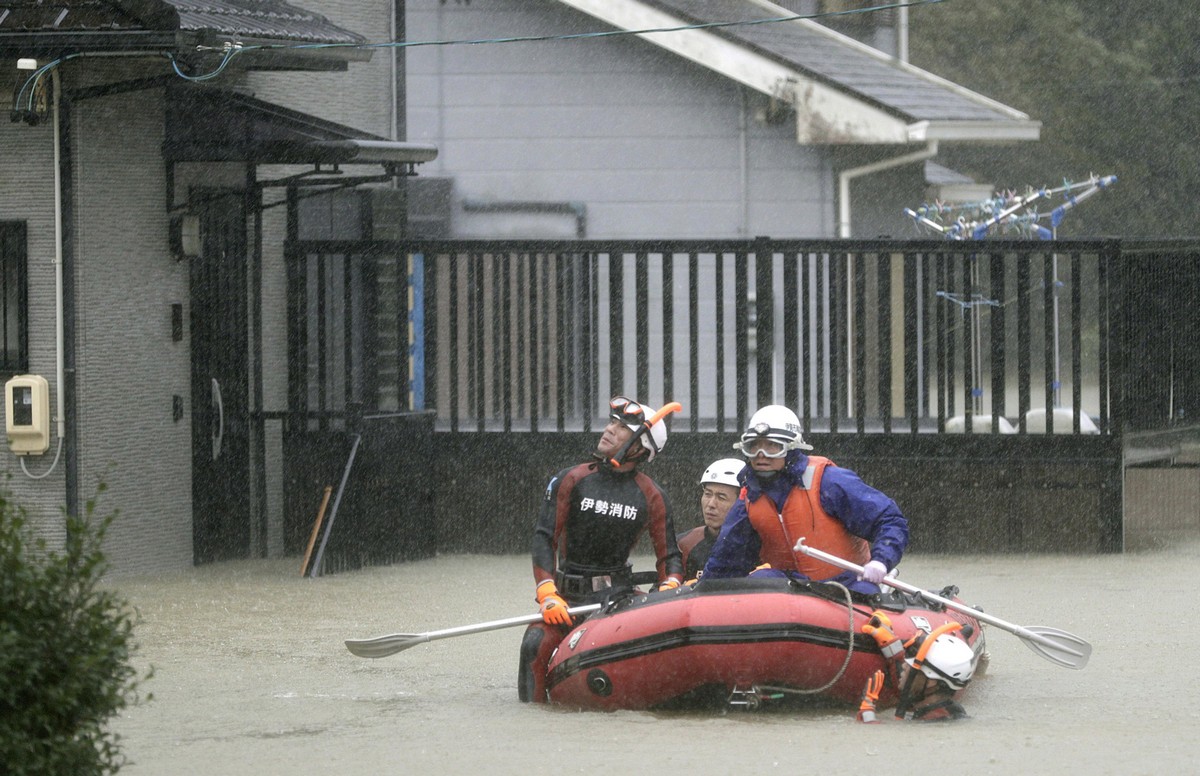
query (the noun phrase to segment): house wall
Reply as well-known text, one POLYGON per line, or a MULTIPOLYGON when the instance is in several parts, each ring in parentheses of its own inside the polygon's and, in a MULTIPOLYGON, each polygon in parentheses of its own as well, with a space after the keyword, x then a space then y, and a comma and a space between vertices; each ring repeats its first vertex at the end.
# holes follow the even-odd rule
MULTIPOLYGON (((767 122, 764 98, 633 37, 408 48, 408 139, 438 145, 441 157, 419 172, 450 177, 455 182, 455 232, 460 236, 572 236, 573 218, 464 213, 461 200, 580 202, 587 206, 588 236, 602 238, 825 237, 835 233, 834 176, 828 152, 796 144, 793 121, 767 122)), ((79 494, 87 500, 102 480, 108 487, 99 510, 120 510, 107 548, 116 573, 128 573, 185 567, 192 563, 191 435, 188 331, 180 343, 170 340, 170 304, 189 305, 188 266, 169 256, 161 89, 87 99, 77 104, 73 117, 74 235, 79 494), (184 399, 184 420, 172 420, 172 396, 184 399)), ((0 126, 0 216, 29 223, 30 371, 54 377, 53 128, 2 122, 0 126)), ((338 73, 228 73, 212 85, 248 89, 260 98, 387 137, 397 137, 393 48, 378 48, 370 60, 338 73)), ((548 0, 494 0, 473 3, 409 0, 407 41, 425 41, 598 31, 601 23, 548 0)), ((264 214, 262 279, 263 409, 285 409, 287 382, 283 207, 264 214)), ((26 477, 11 454, 1 452, 12 489, 42 535, 60 541, 65 463, 39 481, 26 477)), ((310 0, 302 5, 378 43, 391 39, 392 0, 310 0)), ((168 71, 160 60, 78 59, 59 67, 70 87, 125 80, 168 71)), ((267 422, 266 545, 269 555, 281 552, 282 479, 279 428, 267 422)), ((200 180, 212 183, 213 166, 201 166, 176 180, 180 189, 200 180)), ((0 85, 13 89, 12 62, 0 63, 0 85)), ((298 172, 295 168, 262 168, 260 181, 298 172)), ((46 470, 51 457, 26 462, 35 475, 46 470)), ((270 203, 284 194, 275 188, 263 198, 270 203)))
POLYGON ((190 423, 172 419, 172 396, 179 395, 190 406, 190 351, 186 338, 178 343, 171 339, 171 303, 182 303, 186 312, 189 300, 187 263, 177 261, 169 254, 165 175, 161 152, 163 133, 162 91, 101 97, 78 104, 74 117, 76 224, 77 401, 79 429, 81 497, 87 497, 100 479, 108 483, 111 501, 121 512, 111 531, 108 552, 115 570, 149 571, 190 565, 192 557, 191 444, 190 423))
MULTIPOLYGON (((115 574, 185 567, 192 560, 190 427, 172 419, 172 396, 189 399, 189 354, 186 342, 171 341, 171 303, 188 304, 188 267, 173 260, 168 250, 165 176, 161 153, 163 120, 161 89, 92 98, 75 103, 71 114, 73 219, 65 225, 74 235, 76 342, 76 388, 79 497, 85 501, 95 496, 100 481, 108 487, 96 506, 100 513, 117 512, 105 548, 115 574)), ((31 370, 50 379, 54 404, 55 351, 52 132, 49 124, 33 128, 5 123, 0 131, 0 199, 5 217, 30 222, 29 286, 31 370)), ((59 535, 65 494, 62 459, 51 475, 38 481, 23 477, 10 454, 4 453, 16 499, 33 509, 35 527, 43 534, 59 535)), ((60 67, 69 88, 145 75, 128 63, 79 60, 60 67)), ((28 461, 30 470, 40 474, 51 460, 28 461)))
MULTIPOLYGON (((54 249, 53 126, 46 122, 32 127, 22 123, 12 123, 6 120, 0 121, 0 221, 24 221, 27 226, 27 263, 29 298, 29 373, 45 376, 50 381, 51 422, 55 420, 54 408, 58 392, 55 380, 54 249)), ((3 486, 11 491, 15 502, 27 509, 30 523, 36 534, 55 546, 61 546, 63 534, 61 511, 64 501, 64 467, 61 459, 43 479, 33 480, 23 473, 19 460, 5 445, 0 451, 0 470, 4 477, 3 486)), ((26 466, 33 475, 44 475, 50 468, 58 441, 57 434, 52 434, 50 451, 47 455, 26 457, 26 466)), ((10 96, 15 88, 15 62, 0 60, 0 93, 10 96)), ((6 406, 0 408, 0 414, 7 414, 6 406)), ((4 374, 0 378, 6 381, 12 375, 4 374)))
MULTIPOLYGON (((521 201, 582 203, 586 208, 588 238, 721 238, 762 235, 778 237, 825 237, 834 234, 833 179, 826 151, 797 145, 791 119, 769 124, 755 117, 765 111, 765 99, 706 69, 665 52, 638 38, 620 36, 595 39, 413 47, 407 50, 408 140, 437 144, 440 158, 422 167, 422 176, 450 176, 454 182, 453 236, 465 237, 574 237, 574 218, 564 214, 464 213, 462 200, 491 204, 521 201)), ((444 4, 438 0, 408 0, 408 40, 415 42, 585 33, 605 30, 604 24, 548 0, 492 0, 486 3, 444 4)))
MULTIPOLYGON (((178 343, 170 340, 170 304, 182 303, 188 321, 189 287, 188 265, 169 256, 165 169, 161 154, 163 118, 162 91, 153 89, 81 102, 75 118, 79 441, 81 498, 89 497, 101 479, 109 488, 100 505, 121 512, 110 533, 109 555, 117 574, 191 566, 192 527, 189 333, 178 343), (184 398, 184 418, 176 424, 171 417, 173 395, 184 398)), ((262 99, 386 137, 394 136, 392 85, 395 81, 391 51, 381 48, 366 62, 352 63, 346 73, 251 73, 222 79, 218 86, 248 90, 262 99)), ((286 211, 279 206, 264 212, 262 280, 263 407, 268 411, 286 409, 287 369, 284 243, 286 211)), ((32 316, 31 337, 36 343, 32 370, 53 375, 53 306, 52 239, 35 249, 31 227, 30 267, 40 267, 31 284, 31 307, 43 312, 32 316), (38 291, 35 304, 33 286, 49 282, 49 292, 38 291)), ((265 490, 266 521, 254 520, 253 546, 265 546, 269 555, 282 555, 282 476, 280 427, 269 421, 266 426, 267 478, 254 486, 265 490), (256 528, 265 522, 267 535, 259 539, 256 528)), ((304 6, 377 42, 391 39, 391 0, 372 2, 311 2, 304 6)), ((191 185, 245 185, 240 165, 181 165, 176 171, 176 194, 180 202, 191 185)), ((97 66, 93 59, 85 70, 89 84, 146 76, 133 63, 97 66)), ((52 526, 64 493, 60 467, 54 497, 46 496, 42 526, 52 526)), ((298 168, 262 167, 258 180, 272 180, 302 171, 298 168)), ((263 202, 279 201, 283 189, 267 189, 263 202)), ((53 233, 52 199, 42 219, 53 233)), ((52 144, 46 139, 44 166, 49 170, 52 144)), ((49 127, 33 128, 50 138, 49 127)))
MULTIPOLYGON (((885 237, 902 239, 925 237, 929 235, 918 233, 911 220, 903 214, 905 208, 918 208, 923 204, 922 197, 924 186, 924 162, 917 162, 855 179, 850 184, 851 214, 851 231, 853 236, 866 239, 885 237)), ((904 148, 892 150, 888 156, 898 156, 911 152, 904 148)))
MULTIPOLYGON (((385 137, 393 138, 394 91, 393 48, 381 47, 372 50, 368 62, 351 62, 345 72, 253 72, 241 77, 242 85, 250 89, 258 98, 385 137)), ((297 4, 309 11, 322 14, 334 24, 364 36, 371 43, 383 43, 394 39, 391 23, 394 0, 306 0, 297 4)))

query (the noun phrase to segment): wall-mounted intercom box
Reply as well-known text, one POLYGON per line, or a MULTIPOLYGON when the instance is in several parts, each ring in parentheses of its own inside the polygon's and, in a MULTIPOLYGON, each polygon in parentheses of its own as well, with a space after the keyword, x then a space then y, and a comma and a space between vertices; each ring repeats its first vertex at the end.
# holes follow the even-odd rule
POLYGON ((40 455, 48 451, 50 439, 50 422, 48 381, 39 375, 19 375, 9 379, 5 385, 6 431, 10 449, 17 455, 40 455))

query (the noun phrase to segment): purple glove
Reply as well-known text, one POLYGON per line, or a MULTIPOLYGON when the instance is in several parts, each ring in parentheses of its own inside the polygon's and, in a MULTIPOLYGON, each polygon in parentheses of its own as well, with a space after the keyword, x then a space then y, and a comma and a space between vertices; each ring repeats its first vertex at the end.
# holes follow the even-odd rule
POLYGON ((887 573, 887 567, 882 563, 875 560, 871 560, 864 566, 859 578, 873 584, 880 584, 884 579, 887 573))

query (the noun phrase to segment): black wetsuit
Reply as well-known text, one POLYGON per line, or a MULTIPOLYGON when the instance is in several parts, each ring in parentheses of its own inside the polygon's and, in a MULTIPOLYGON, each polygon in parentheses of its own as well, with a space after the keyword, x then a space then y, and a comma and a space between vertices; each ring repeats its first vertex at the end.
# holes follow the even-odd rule
MULTIPOLYGON (((648 533, 654 549, 659 583, 672 576, 681 581, 683 568, 674 528, 671 507, 665 492, 646 475, 637 471, 617 472, 604 463, 593 461, 562 470, 549 483, 535 527, 532 544, 533 571, 536 585, 556 578, 556 571, 592 576, 624 572, 630 553, 643 533, 648 533)), ((560 593, 573 603, 584 596, 560 589, 560 593)))
MULTIPOLYGON (((535 526, 532 544, 533 572, 536 586, 553 579, 560 594, 571 606, 598 601, 613 592, 606 585, 619 589, 630 584, 628 558, 643 533, 649 533, 657 560, 656 565, 659 584, 671 577, 682 582, 682 561, 675 534, 670 505, 664 491, 646 475, 635 470, 618 473, 606 464, 595 460, 560 471, 549 483, 535 526)), ((552 653, 569 629, 538 621, 530 625, 523 636, 518 674, 518 698, 526 703, 547 701, 546 672, 552 653)))
POLYGON ((697 579, 699 572, 703 569, 719 533, 709 533, 703 524, 691 530, 678 535, 677 539, 683 558, 685 580, 697 579))

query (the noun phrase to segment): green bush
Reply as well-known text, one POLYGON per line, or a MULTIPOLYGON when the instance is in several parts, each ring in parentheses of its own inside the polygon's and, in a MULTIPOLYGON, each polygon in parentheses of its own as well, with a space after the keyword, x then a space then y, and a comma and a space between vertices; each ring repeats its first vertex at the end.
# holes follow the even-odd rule
POLYGON ((66 516, 66 538, 62 550, 49 550, 44 539, 34 539, 28 527, 26 510, 12 501, 11 493, 0 487, 0 771, 6 774, 62 774, 81 775, 116 773, 123 763, 117 735, 108 729, 108 720, 126 706, 139 701, 138 685, 150 675, 140 676, 131 663, 136 614, 121 597, 99 585, 108 564, 102 551, 102 540, 115 515, 95 516, 96 499, 89 500, 83 517, 66 516))

